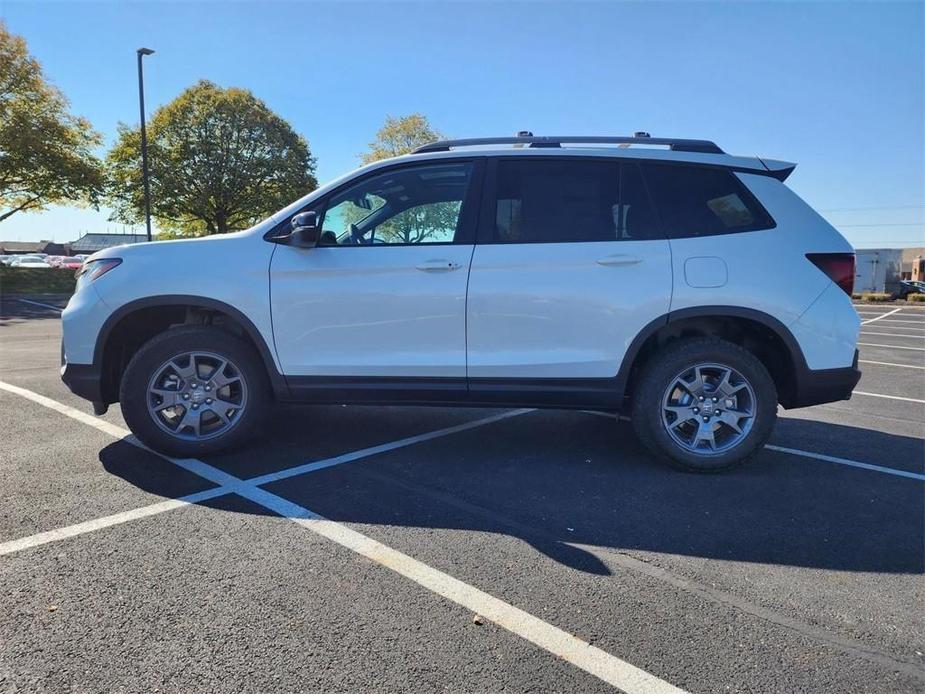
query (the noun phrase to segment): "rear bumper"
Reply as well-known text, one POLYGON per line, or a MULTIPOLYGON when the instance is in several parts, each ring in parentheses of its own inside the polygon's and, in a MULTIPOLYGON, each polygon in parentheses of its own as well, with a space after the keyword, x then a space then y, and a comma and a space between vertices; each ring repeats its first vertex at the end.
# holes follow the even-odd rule
POLYGON ((861 373, 858 366, 859 351, 855 350, 852 367, 817 370, 806 369, 798 375, 795 392, 790 402, 784 404, 788 409, 804 407, 831 402, 850 399, 852 391, 860 379, 861 373))

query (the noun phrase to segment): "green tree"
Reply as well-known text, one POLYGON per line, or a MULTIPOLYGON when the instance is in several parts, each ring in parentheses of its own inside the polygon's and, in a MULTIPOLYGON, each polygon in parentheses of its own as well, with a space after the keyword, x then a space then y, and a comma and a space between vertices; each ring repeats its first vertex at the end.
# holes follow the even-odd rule
MULTIPOLYGON (((460 206, 460 202, 437 202, 407 209, 376 228, 376 237, 391 243, 419 243, 427 240, 454 227, 460 206)), ((410 153, 421 146, 446 137, 431 126, 425 116, 418 112, 402 117, 386 117, 384 125, 377 132, 375 140, 369 144, 369 151, 360 156, 365 164, 410 153)), ((368 213, 360 208, 351 209, 348 205, 344 212, 347 222, 357 222, 368 213)))
POLYGON ((361 155, 364 165, 383 159, 408 154, 418 147, 445 138, 440 132, 431 127, 426 117, 418 112, 405 116, 396 118, 387 116, 384 124, 376 134, 376 139, 369 144, 369 151, 361 155))
MULTIPOLYGON (((202 80, 181 93, 176 99, 154 112, 147 125, 152 214, 162 231, 160 237, 218 234, 245 228, 316 188, 315 161, 304 138, 295 133, 289 124, 246 89, 224 88, 202 80)), ((140 129, 120 125, 117 142, 107 156, 109 199, 114 209, 114 220, 132 223, 142 221, 144 212, 141 174, 140 129)))
POLYGON ((41 66, 28 52, 25 40, 9 32, 0 20, 0 222, 19 212, 40 210, 51 204, 65 203, 96 204, 102 191, 103 176, 100 162, 92 150, 102 142, 87 120, 68 113, 68 101, 59 90, 45 80, 41 66))

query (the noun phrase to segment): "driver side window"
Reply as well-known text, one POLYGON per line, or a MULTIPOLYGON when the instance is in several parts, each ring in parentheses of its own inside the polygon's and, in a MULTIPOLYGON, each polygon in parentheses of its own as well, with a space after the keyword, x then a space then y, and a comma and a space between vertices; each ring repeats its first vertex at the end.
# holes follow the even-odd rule
POLYGON ((351 245, 453 243, 459 224, 461 207, 471 179, 472 164, 456 162, 409 167, 391 171, 368 178, 331 197, 322 218, 321 245, 351 245))

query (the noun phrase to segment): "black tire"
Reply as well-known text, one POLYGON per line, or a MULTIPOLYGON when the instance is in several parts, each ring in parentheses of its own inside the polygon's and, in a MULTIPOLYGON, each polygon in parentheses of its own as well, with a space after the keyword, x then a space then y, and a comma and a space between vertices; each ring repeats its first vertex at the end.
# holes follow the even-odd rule
POLYGON ((744 462, 764 446, 771 434, 776 421, 778 397, 774 382, 764 365, 750 351, 719 338, 686 338, 673 343, 652 357, 639 375, 632 401, 632 423, 639 439, 648 449, 674 466, 686 471, 702 473, 727 470, 744 462), (663 398, 676 377, 686 369, 705 363, 718 364, 732 368, 748 381, 755 395, 754 418, 750 429, 741 440, 728 450, 715 453, 689 451, 670 436, 662 415, 663 398))
POLYGON ((225 330, 202 326, 182 326, 167 331, 151 339, 138 350, 125 369, 120 386, 120 400, 123 417, 134 435, 153 450, 176 457, 197 457, 239 446, 255 436, 261 429, 264 420, 272 404, 270 386, 262 360, 250 344, 225 330), (230 360, 237 368, 247 388, 247 402, 232 426, 219 435, 203 440, 190 440, 173 436, 158 425, 148 408, 148 386, 156 370, 168 360, 188 352, 209 352, 230 360))

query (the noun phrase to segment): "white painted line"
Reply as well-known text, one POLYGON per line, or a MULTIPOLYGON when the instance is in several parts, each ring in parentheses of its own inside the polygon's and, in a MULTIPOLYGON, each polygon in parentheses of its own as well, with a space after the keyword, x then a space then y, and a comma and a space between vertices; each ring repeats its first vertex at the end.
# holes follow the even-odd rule
POLYGON ((768 444, 764 447, 770 450, 807 458, 878 472, 891 475, 925 481, 925 474, 915 473, 851 460, 833 456, 768 444))
MULTIPOLYGON (((166 459, 180 467, 221 486, 223 490, 233 492, 297 524, 413 581, 419 585, 487 619, 628 694, 683 694, 683 690, 512 605, 337 522, 329 520, 312 511, 197 459, 166 459)), ((92 418, 87 422, 80 411, 28 390, 0 381, 0 388, 22 396, 106 432, 125 430, 92 418)), ((137 445, 137 441, 130 435, 124 440, 137 445)))
POLYGON ((902 364, 889 362, 885 362, 870 360, 862 360, 858 359, 859 363, 871 364, 888 366, 905 368, 920 369, 925 370, 925 366, 912 365, 906 364, 902 364))
POLYGON ((504 412, 496 415, 395 441, 359 450, 331 458, 301 465, 246 480, 250 484, 260 486, 277 481, 354 461, 362 458, 379 454, 448 435, 464 431, 488 424, 524 414, 534 410, 527 408, 504 412))
MULTIPOLYGON (((893 325, 894 321, 887 320, 882 322, 880 326, 876 326, 877 329, 890 330, 895 329, 902 330, 925 331, 925 327, 915 327, 911 325, 893 325)), ((925 326, 925 321, 919 324, 925 326)))
POLYGON ((19 302, 33 305, 53 310, 60 313, 64 310, 57 306, 52 305, 25 299, 18 299, 19 302))
POLYGON ((896 308, 892 310, 875 317, 868 320, 862 321, 862 325, 867 324, 874 322, 891 315, 898 313, 902 308, 896 308))
POLYGON ((919 335, 904 333, 888 333, 869 331, 865 330, 861 330, 861 335, 871 335, 886 336, 891 337, 902 338, 925 339, 925 335, 919 335))
POLYGON ((904 350, 921 351, 925 351, 925 348, 912 347, 896 345, 889 345, 874 343, 867 343, 859 342, 856 344, 863 346, 869 346, 904 350))
POLYGON ((0 389, 20 396, 44 406, 97 429, 115 438, 124 438, 130 434, 128 430, 87 413, 59 402, 35 392, 0 380, 0 389))
MULTIPOLYGON (((157 514, 231 493, 230 489, 221 487, 179 498, 161 502, 100 518, 40 533, 0 544, 0 556, 55 541, 65 539, 133 520, 157 514)), ((259 485, 349 462, 401 447, 470 429, 532 411, 530 408, 505 412, 477 420, 331 458, 283 470, 248 480, 248 484, 259 485)), ((24 388, 0 381, 0 389, 23 397, 97 429, 117 439, 121 439, 145 450, 150 450, 123 428, 24 388)))
MULTIPOLYGON (((787 453, 792 455, 830 462, 878 472, 925 481, 925 474, 914 473, 887 467, 835 457, 803 450, 783 447, 770 444, 766 444, 764 448, 774 451, 787 453)), ((630 418, 600 411, 584 410, 582 412, 599 416, 624 420, 629 420, 630 418)))
POLYGON ((231 493, 225 488, 215 488, 183 497, 164 501, 88 521, 43 532, 15 540, 0 543, 0 556, 88 533, 105 528, 158 514, 225 495, 231 493))
POLYGON ((906 397, 872 393, 857 390, 853 390, 853 395, 858 395, 888 399, 925 404, 925 400, 906 397))

